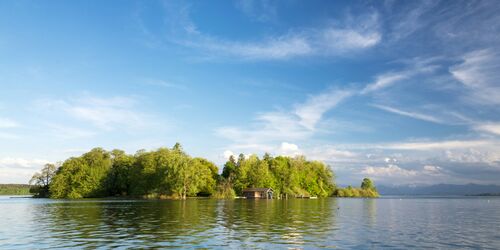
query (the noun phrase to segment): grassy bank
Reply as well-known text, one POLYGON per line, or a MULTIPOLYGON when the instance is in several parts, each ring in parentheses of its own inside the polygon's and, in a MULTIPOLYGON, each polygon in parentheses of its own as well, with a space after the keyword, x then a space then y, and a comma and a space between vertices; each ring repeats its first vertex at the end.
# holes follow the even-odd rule
POLYGON ((30 195, 29 188, 30 190, 30 186, 26 184, 0 184, 0 195, 30 195))

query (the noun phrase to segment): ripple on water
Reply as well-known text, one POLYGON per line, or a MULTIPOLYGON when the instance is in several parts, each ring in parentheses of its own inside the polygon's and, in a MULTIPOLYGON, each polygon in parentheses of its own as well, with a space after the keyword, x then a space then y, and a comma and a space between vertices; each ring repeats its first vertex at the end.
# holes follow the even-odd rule
POLYGON ((346 248, 471 248, 498 249, 500 245, 499 229, 500 213, 500 199, 461 198, 449 199, 426 198, 422 199, 341 199, 330 198, 314 200, 227 200, 193 199, 185 201, 84 200, 74 201, 60 201, 37 199, 0 200, 0 249, 45 249, 79 247, 84 248, 146 248, 150 247, 165 248, 169 247, 180 248, 198 247, 215 248, 346 248))

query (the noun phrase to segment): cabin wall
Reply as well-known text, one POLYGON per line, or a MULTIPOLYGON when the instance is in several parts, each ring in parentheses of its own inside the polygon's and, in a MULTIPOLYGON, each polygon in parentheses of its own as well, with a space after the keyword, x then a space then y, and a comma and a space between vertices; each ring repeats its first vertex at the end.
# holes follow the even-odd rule
POLYGON ((265 198, 265 195, 261 192, 245 192, 243 195, 244 197, 249 198, 265 198))

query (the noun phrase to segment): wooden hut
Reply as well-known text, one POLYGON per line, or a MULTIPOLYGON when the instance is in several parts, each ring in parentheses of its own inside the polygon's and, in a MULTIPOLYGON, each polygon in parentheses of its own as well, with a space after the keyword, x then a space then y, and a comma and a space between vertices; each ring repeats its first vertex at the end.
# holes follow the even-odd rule
POLYGON ((270 188, 247 188, 242 191, 243 197, 247 198, 248 199, 273 199, 273 190, 270 188))

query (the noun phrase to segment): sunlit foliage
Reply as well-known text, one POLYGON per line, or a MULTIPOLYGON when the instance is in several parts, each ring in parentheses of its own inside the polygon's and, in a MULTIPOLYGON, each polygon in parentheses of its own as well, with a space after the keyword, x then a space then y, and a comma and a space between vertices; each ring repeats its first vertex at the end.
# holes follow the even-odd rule
POLYGON ((198 157, 194 158, 185 153, 181 145, 177 143, 171 148, 161 148, 154 151, 140 150, 133 155, 128 154, 121 150, 107 151, 101 148, 96 148, 78 157, 72 157, 63 162, 59 168, 51 164, 45 165, 41 172, 34 175, 32 179, 33 184, 39 197, 66 198, 81 198, 119 196, 154 198, 174 198, 183 199, 196 196, 209 196, 217 198, 232 198, 242 195, 242 191, 246 188, 266 187, 274 189, 274 197, 280 198, 307 197, 315 196, 320 197, 336 196, 347 197, 377 197, 378 194, 373 183, 370 179, 365 178, 360 188, 353 188, 337 189, 334 180, 334 175, 330 167, 319 161, 309 161, 303 156, 290 157, 286 156, 273 157, 266 153, 262 159, 255 155, 246 156, 240 153, 237 160, 232 155, 226 163, 220 175, 217 166, 208 160, 198 157))

